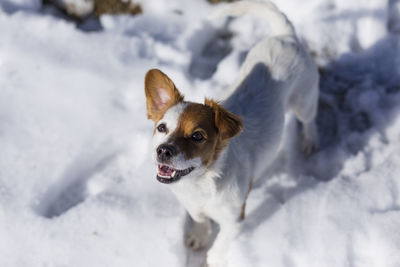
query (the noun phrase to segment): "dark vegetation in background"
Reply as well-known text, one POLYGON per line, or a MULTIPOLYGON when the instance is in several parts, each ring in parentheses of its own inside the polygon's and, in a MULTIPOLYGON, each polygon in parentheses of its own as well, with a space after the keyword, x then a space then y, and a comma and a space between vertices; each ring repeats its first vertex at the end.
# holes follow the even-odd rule
MULTIPOLYGON (((99 16, 106 14, 116 15, 120 14, 135 15, 143 13, 142 6, 133 0, 124 1, 122 0, 84 0, 92 7, 83 13, 77 12, 77 8, 74 8, 72 4, 68 4, 61 0, 42 0, 42 11, 58 16, 62 17, 67 20, 75 22, 80 29, 86 31, 95 31, 103 29, 98 19, 99 16)), ((198 0, 201 1, 207 1, 212 4, 216 4, 222 2, 233 2, 238 0, 198 0)), ((176 13, 182 14, 181 10, 176 13)))
POLYGON ((142 7, 132 1, 110 0, 87 0, 87 2, 93 3, 93 7, 91 11, 84 15, 75 13, 68 5, 61 1, 57 0, 42 0, 42 5, 44 8, 49 7, 55 7, 57 10, 70 17, 70 19, 80 21, 85 19, 91 16, 95 16, 97 17, 104 14, 127 14, 134 15, 142 13, 142 7))
MULTIPOLYGON (((42 0, 42 6, 54 6, 60 11, 74 20, 81 20, 94 15, 97 17, 104 14, 125 14, 134 15, 141 14, 143 11, 141 5, 133 1, 111 0, 85 0, 89 3, 93 3, 93 9, 85 15, 76 14, 72 9, 68 8, 68 4, 66 4, 59 0, 42 0)), ((222 2, 233 2, 236 0, 206 0, 212 4, 216 4, 222 2)))

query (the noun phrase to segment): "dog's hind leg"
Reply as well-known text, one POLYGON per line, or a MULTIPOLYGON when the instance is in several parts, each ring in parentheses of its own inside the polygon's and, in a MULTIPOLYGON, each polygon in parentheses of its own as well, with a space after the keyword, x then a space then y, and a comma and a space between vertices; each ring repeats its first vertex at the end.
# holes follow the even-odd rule
POLYGON ((239 215, 239 221, 243 221, 245 218, 246 203, 251 190, 252 190, 253 184, 253 180, 254 180, 252 177, 249 183, 249 187, 245 197, 245 199, 242 205, 240 217, 239 215))
POLYGON ((289 107, 294 113, 296 117, 302 124, 301 149, 304 154, 308 155, 317 150, 318 146, 318 133, 316 123, 316 118, 318 106, 319 91, 318 80, 318 76, 316 75, 313 80, 315 81, 310 85, 308 80, 306 83, 301 83, 298 85, 306 87, 300 87, 296 88, 292 93, 289 98, 289 107))

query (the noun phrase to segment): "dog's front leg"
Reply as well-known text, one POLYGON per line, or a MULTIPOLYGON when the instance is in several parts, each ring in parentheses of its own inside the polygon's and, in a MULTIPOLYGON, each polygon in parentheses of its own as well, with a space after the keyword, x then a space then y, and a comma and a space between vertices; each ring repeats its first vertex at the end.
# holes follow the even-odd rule
POLYGON ((230 246, 232 242, 239 232, 239 222, 232 222, 230 223, 226 223, 220 224, 220 231, 213 245, 210 249, 207 254, 207 258, 205 266, 208 267, 227 267, 227 256, 230 246))
POLYGON ((199 219, 198 218, 194 219, 194 225, 191 231, 185 235, 185 243, 187 247, 196 250, 206 247, 209 241, 212 231, 211 223, 209 219, 205 217, 199 219))

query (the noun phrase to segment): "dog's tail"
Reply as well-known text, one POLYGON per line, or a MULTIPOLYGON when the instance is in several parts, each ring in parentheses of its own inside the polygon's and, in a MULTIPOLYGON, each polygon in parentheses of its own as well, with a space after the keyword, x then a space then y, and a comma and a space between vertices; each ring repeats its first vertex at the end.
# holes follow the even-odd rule
POLYGON ((286 16, 278 9, 274 3, 268 1, 264 2, 240 1, 228 4, 224 4, 216 8, 208 17, 210 19, 215 19, 228 16, 238 16, 246 14, 249 14, 255 17, 267 20, 272 25, 271 30, 273 31, 273 35, 295 35, 295 31, 293 26, 286 16))

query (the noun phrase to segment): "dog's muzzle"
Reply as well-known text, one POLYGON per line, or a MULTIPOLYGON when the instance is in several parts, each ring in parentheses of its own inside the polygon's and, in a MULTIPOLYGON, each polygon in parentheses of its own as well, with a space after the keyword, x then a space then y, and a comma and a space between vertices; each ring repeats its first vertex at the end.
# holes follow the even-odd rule
POLYGON ((171 183, 177 181, 182 177, 189 174, 192 170, 193 172, 194 167, 190 167, 186 169, 182 170, 178 170, 163 164, 159 164, 158 167, 157 180, 162 183, 170 184, 171 183))

